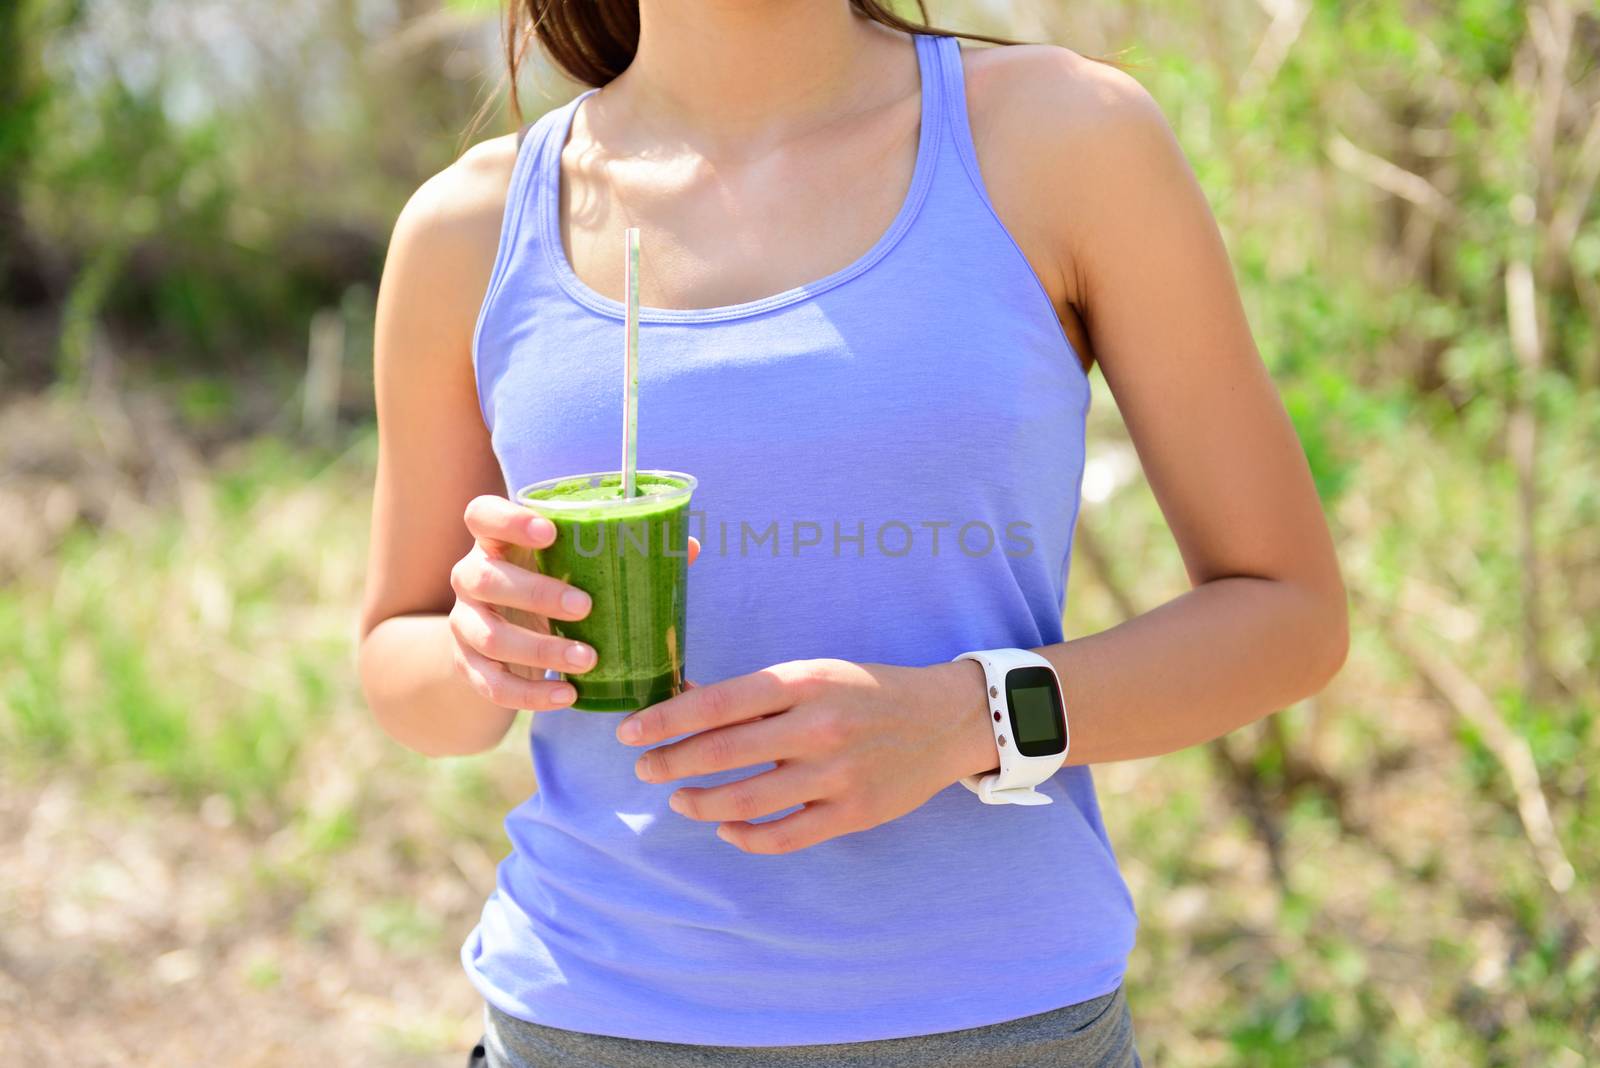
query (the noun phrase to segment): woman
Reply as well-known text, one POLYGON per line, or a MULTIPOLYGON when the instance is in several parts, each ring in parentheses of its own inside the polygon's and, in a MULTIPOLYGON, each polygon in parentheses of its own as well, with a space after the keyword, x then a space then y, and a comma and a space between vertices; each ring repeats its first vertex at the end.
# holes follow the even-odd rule
POLYGON ((1051 46, 959 47, 953 36, 917 33, 867 0, 612 0, 599 4, 529 4, 551 53, 595 89, 514 136, 481 143, 420 189, 398 220, 380 295, 377 352, 380 454, 361 670, 372 709, 393 737, 427 755, 476 753, 494 745, 528 708, 539 791, 506 820, 513 847, 462 960, 485 1000, 490 1065, 1137 1065, 1121 983, 1136 921, 1096 806, 1089 765, 1167 753, 1211 739, 1320 689, 1345 658, 1346 616, 1338 568, 1303 455, 1253 345, 1216 226, 1171 133, 1148 96, 1122 72, 1051 46), (507 563, 508 548, 549 544, 553 528, 504 499, 508 486, 615 466, 620 389, 622 228, 643 230, 640 464, 695 474, 701 557, 691 570, 686 660, 697 687, 625 719, 575 711, 561 676, 593 665, 593 650, 505 621, 506 607, 571 620, 589 610, 586 594, 507 563), (1101 635, 1064 642, 1061 620, 1093 362, 1113 389, 1195 588, 1101 635), (954 657, 984 651, 1055 670, 1071 740, 1062 769, 1020 791, 963 789, 1008 758, 999 688, 982 662, 954 657))

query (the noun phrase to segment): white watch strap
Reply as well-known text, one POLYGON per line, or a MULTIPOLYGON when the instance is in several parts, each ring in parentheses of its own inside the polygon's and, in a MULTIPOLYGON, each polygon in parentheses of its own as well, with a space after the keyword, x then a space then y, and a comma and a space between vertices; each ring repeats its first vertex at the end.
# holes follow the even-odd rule
POLYGON ((1035 806, 1051 804, 1054 800, 1048 795, 1040 792, 1032 787, 996 788, 999 777, 995 772, 979 776, 969 776, 961 778, 960 783, 976 794, 983 803, 993 805, 1008 804, 1035 806))
POLYGON ((1009 737, 1010 725, 1005 693, 1005 677, 1012 668, 1042 666, 1054 673, 1053 665, 1036 653, 1020 649, 974 650, 953 659, 969 659, 978 663, 984 671, 990 724, 994 731, 1000 770, 977 776, 967 776, 958 781, 986 804, 1045 805, 1054 801, 1050 796, 1037 790, 1036 786, 1051 777, 1065 761, 1066 751, 1051 757, 1023 757, 1009 737))

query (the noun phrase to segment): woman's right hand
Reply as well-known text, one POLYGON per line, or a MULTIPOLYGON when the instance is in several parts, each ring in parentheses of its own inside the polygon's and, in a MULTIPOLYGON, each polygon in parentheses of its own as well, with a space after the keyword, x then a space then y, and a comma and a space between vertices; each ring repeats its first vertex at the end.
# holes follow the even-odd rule
POLYGON ((465 510, 465 524, 475 540, 474 547, 451 568, 451 583, 457 598, 448 619, 455 642, 454 665, 475 691, 489 701, 506 708, 539 711, 566 707, 576 698, 572 686, 563 681, 548 681, 543 678, 546 669, 572 674, 589 670, 597 660, 592 647, 550 634, 548 619, 579 620, 589 613, 592 599, 584 592, 512 561, 531 558, 530 550, 547 548, 557 536, 552 522, 501 496, 474 497, 465 510))

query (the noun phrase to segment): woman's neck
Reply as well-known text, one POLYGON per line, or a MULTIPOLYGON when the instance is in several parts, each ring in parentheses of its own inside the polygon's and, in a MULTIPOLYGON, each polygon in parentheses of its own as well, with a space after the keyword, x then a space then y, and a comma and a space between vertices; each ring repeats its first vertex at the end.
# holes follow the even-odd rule
POLYGON ((873 92, 875 79, 862 76, 873 67, 872 51, 897 43, 874 25, 853 15, 845 0, 640 0, 641 33, 636 59, 612 85, 629 112, 660 132, 721 151, 733 151, 781 140, 836 117, 873 92))

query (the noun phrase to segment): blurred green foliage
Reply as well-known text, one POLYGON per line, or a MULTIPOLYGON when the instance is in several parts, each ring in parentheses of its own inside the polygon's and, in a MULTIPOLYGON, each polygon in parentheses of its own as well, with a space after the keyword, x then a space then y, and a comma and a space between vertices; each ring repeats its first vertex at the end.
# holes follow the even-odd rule
POLYGON ((103 329, 126 358, 191 368, 234 369, 297 355, 313 311, 338 301, 350 286, 374 282, 397 206, 421 178, 451 161, 483 89, 495 31, 478 15, 462 15, 407 33, 416 6, 316 0, 296 19, 213 0, 82 3, 75 0, 15 0, 0 11, 0 283, 0 370, 26 383, 79 378, 103 329), (26 311, 42 311, 46 329, 26 330, 18 322, 26 311), (471 75, 458 62, 465 49, 473 54, 471 75))
MULTIPOLYGON (((1143 1049, 1151 1063, 1242 1065, 1578 1065, 1593 1059, 1600 1022, 1600 789, 1600 258, 1600 12, 1555 0, 1253 0, 932 5, 936 21, 1119 56, 1162 103, 1211 201, 1232 254, 1256 336, 1301 438, 1340 545, 1354 606, 1352 662, 1329 692, 1205 749, 1100 772, 1107 819, 1144 919, 1129 981, 1143 1049)), ((498 819, 526 783, 496 781, 467 760, 427 764, 365 738, 348 655, 373 457, 363 365, 385 234, 409 190, 455 155, 470 116, 498 79, 495 5, 477 0, 310 0, 299 18, 208 0, 17 0, 0 6, 0 388, 46 388, 42 412, 0 426, 0 515, 28 516, 0 534, 0 744, 21 776, 81 774, 114 803, 161 793, 194 807, 220 797, 241 827, 276 844, 248 891, 292 903, 288 928, 308 947, 353 938, 411 969, 431 958, 448 970, 451 930, 387 883, 437 869, 442 841, 499 849, 498 819), (345 325, 345 423, 335 441, 306 441, 294 417, 310 319, 327 309, 345 325), (362 905, 341 896, 339 872, 357 856, 375 872, 362 905), (129 388, 121 401, 94 390, 107 376, 129 388)), ((1135 477, 1083 512, 1083 541, 1116 548, 1075 562, 1068 631, 1094 632, 1182 590, 1185 574, 1149 492, 1135 477)), ((1092 460, 1128 452, 1111 400, 1099 382, 1092 460)), ((240 969, 245 990, 291 987, 279 957, 250 951, 240 969)), ((396 1030, 400 1048, 446 1042, 434 1017, 396 1030)), ((537 71, 523 88, 531 112, 570 89, 537 71)))

